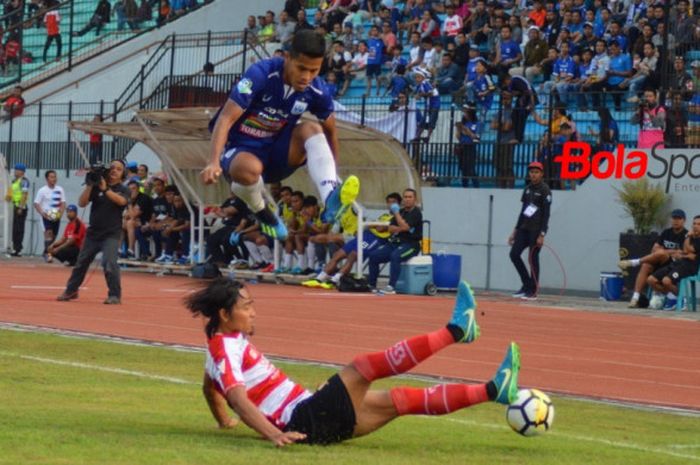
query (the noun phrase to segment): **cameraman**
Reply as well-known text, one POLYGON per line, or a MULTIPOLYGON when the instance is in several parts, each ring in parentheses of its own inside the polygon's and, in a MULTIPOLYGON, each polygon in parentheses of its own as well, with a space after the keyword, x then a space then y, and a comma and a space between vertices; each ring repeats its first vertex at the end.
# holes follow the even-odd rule
POLYGON ((644 91, 643 100, 638 111, 631 117, 631 122, 640 126, 637 145, 638 149, 650 149, 659 144, 656 149, 664 149, 664 134, 666 126, 666 111, 664 107, 658 103, 658 94, 656 90, 652 89, 648 89, 644 91))
POLYGON ((68 301, 78 298, 78 290, 83 281, 91 263, 99 252, 103 253, 102 263, 109 292, 104 304, 120 304, 121 293, 120 274, 117 259, 122 227, 122 213, 128 202, 129 191, 122 183, 126 176, 126 166, 124 161, 116 160, 111 163, 109 170, 97 180, 94 176, 98 170, 89 171, 86 181, 86 185, 78 200, 79 207, 83 208, 92 203, 90 215, 90 224, 87 230, 86 238, 65 290, 56 300, 61 301, 68 301))

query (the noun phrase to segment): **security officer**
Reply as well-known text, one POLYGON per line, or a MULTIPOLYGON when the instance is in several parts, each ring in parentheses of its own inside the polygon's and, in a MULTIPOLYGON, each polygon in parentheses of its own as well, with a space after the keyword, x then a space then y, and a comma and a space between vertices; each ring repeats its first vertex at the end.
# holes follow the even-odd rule
POLYGON ((526 186, 521 198, 522 208, 516 225, 507 242, 511 245, 510 258, 519 274, 522 282, 522 288, 512 295, 527 300, 533 300, 537 298, 537 291, 539 283, 539 253, 548 229, 548 224, 552 199, 550 188, 543 180, 544 170, 542 163, 538 162, 531 162, 528 167, 530 184, 526 186), (531 270, 530 275, 521 257, 522 252, 527 248, 529 254, 531 270))
POLYGON ((27 218, 27 210, 28 194, 30 187, 30 183, 24 175, 27 167, 21 163, 14 165, 15 177, 5 197, 6 202, 12 202, 13 206, 13 228, 12 235, 13 249, 10 256, 16 257, 20 257, 23 246, 23 242, 26 218, 27 218))

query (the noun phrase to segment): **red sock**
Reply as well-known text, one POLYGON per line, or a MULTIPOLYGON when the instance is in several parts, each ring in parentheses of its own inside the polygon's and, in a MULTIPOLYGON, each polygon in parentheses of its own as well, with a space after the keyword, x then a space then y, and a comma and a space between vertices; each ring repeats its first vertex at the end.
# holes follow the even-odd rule
POLYGON ((385 351, 359 355, 353 360, 353 365, 368 382, 406 372, 433 354, 455 342, 454 337, 446 327, 434 332, 414 337, 399 342, 385 351))
POLYGON ((485 384, 474 385, 452 384, 439 385, 424 389, 405 387, 394 388, 390 390, 392 401, 399 415, 417 414, 422 415, 441 415, 450 413, 469 406, 484 402, 489 400, 485 384))

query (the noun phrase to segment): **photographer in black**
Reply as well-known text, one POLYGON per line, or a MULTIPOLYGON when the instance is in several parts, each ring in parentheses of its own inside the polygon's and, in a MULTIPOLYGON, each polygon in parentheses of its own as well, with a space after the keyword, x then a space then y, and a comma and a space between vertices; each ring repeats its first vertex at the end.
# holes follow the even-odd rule
POLYGON ((541 162, 531 162, 528 167, 528 171, 530 182, 526 187, 521 198, 522 206, 516 226, 507 241, 511 245, 510 258, 522 280, 522 288, 512 295, 518 297, 527 300, 536 300, 539 281, 539 253, 544 243, 544 238, 547 232, 552 198, 551 192, 547 184, 543 180, 544 168, 541 162), (529 275, 521 256, 522 252, 527 248, 529 252, 531 272, 529 275))
POLYGON ((111 163, 109 169, 101 167, 92 167, 86 178, 86 185, 78 200, 78 204, 82 209, 91 203, 90 219, 85 241, 64 292, 56 299, 60 301, 68 301, 78 298, 78 290, 84 279, 90 265, 97 254, 102 251, 102 264, 109 292, 104 304, 121 304, 120 270, 117 261, 122 228, 122 213, 128 202, 129 194, 127 187, 122 184, 126 176, 126 166, 124 161, 116 160, 111 163))

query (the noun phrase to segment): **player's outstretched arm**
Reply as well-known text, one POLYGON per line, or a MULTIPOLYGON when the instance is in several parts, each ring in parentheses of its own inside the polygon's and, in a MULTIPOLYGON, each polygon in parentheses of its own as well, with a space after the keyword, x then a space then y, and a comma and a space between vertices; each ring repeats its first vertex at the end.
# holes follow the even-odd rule
POLYGON ((254 404, 248 399, 244 386, 240 385, 229 390, 225 396, 229 404, 239 416, 244 423, 267 439, 273 442, 278 448, 302 440, 306 437, 304 434, 295 432, 283 432, 267 420, 254 404))
POLYGON ((210 159, 208 164, 201 173, 202 179, 205 184, 211 184, 217 182, 222 170, 219 165, 219 158, 222 153, 226 143, 230 129, 245 111, 239 105, 229 98, 225 104, 218 117, 213 130, 210 147, 210 159))
POLYGON ((225 398, 217 391, 211 378, 205 373, 203 384, 203 393, 211 412, 218 424, 219 428, 230 428, 234 427, 238 424, 238 420, 232 417, 229 413, 228 405, 225 398))

